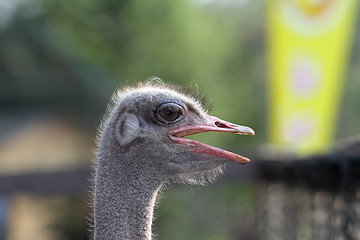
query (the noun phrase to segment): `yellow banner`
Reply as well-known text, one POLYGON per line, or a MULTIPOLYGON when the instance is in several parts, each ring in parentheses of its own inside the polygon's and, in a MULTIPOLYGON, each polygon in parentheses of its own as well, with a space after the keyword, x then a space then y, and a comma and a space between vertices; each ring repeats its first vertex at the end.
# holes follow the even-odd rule
POLYGON ((352 32, 354 26, 358 0, 270 0, 268 8, 268 60, 270 82, 269 87, 269 135, 271 144, 279 145, 281 150, 302 155, 328 150, 333 140, 338 112, 338 108, 344 75, 352 32))

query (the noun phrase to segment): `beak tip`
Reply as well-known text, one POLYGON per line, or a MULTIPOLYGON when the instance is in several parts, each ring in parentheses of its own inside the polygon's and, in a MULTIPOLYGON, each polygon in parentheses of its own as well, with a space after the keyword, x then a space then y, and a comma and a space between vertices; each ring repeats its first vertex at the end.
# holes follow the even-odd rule
POLYGON ((241 128, 239 130, 238 134, 247 135, 255 135, 255 131, 251 128, 249 127, 241 126, 241 128))
POLYGON ((248 128, 248 131, 249 135, 255 135, 255 132, 252 128, 248 128))
POLYGON ((252 161, 248 158, 244 157, 242 160, 242 162, 238 162, 243 165, 244 164, 246 164, 252 161))

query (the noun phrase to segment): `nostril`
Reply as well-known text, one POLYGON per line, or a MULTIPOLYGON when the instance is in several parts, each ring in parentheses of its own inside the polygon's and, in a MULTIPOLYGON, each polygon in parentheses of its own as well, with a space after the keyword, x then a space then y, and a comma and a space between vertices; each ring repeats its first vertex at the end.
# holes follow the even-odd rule
POLYGON ((217 127, 222 128, 228 128, 226 125, 222 123, 217 121, 217 122, 214 123, 217 127))

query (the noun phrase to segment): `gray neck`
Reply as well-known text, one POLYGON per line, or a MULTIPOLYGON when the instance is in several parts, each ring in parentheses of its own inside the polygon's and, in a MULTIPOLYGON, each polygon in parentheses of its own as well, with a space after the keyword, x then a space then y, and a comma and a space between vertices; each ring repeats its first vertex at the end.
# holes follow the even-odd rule
POLYGON ((111 158, 98 159, 95 176, 94 203, 94 240, 150 240, 152 235, 151 228, 153 214, 153 210, 157 193, 161 186, 162 182, 160 179, 156 179, 156 173, 153 174, 149 173, 149 169, 144 169, 144 166, 137 166, 137 163, 127 161, 123 159, 111 159, 111 158), (126 166, 132 166, 127 168, 126 166))

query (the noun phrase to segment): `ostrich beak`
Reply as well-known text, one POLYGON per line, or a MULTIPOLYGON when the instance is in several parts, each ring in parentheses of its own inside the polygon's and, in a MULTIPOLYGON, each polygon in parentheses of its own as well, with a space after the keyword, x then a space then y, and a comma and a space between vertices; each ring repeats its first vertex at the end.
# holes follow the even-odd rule
POLYGON ((206 154, 229 160, 234 161, 238 163, 247 163, 251 160, 247 158, 228 151, 211 146, 192 140, 188 139, 184 139, 183 137, 199 133, 212 131, 219 132, 228 132, 237 134, 248 135, 255 135, 254 130, 249 127, 235 124, 225 121, 213 116, 206 116, 206 122, 203 124, 182 126, 172 129, 169 132, 171 139, 176 142, 191 147, 191 152, 206 154))

